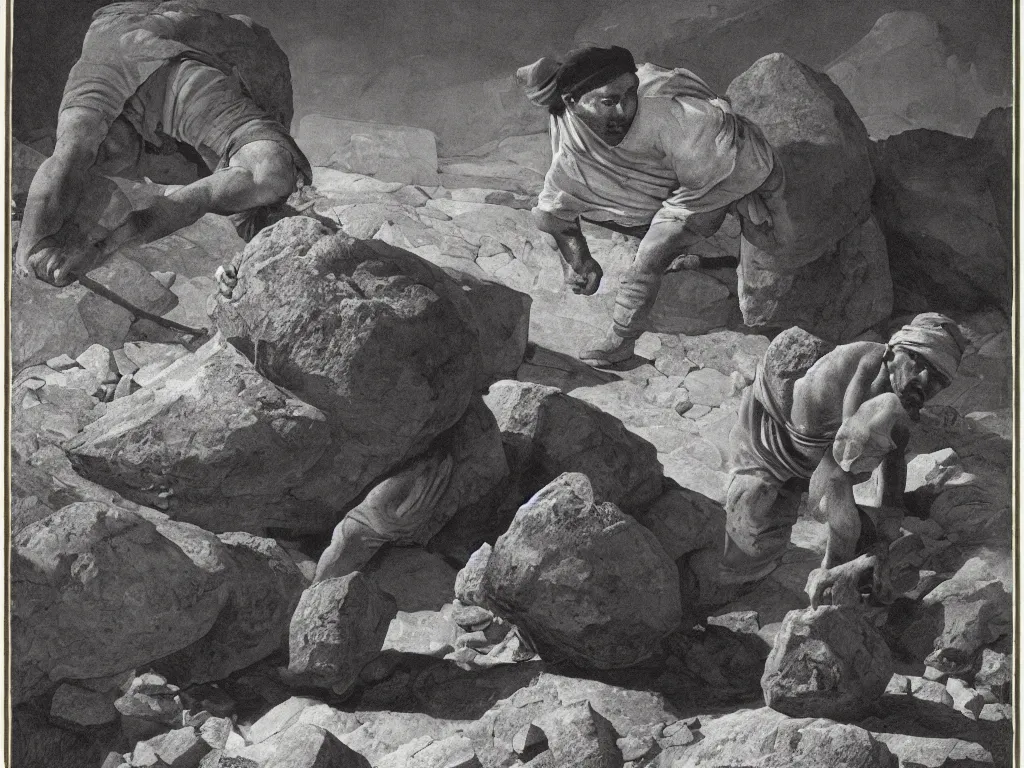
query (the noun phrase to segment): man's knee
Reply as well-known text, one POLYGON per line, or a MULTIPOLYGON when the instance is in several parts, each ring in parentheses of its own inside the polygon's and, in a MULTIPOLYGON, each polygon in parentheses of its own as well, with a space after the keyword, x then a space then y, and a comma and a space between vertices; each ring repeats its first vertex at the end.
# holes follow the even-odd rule
POLYGON ((283 201, 295 190, 298 174, 292 154, 275 141, 263 140, 243 145, 231 159, 231 165, 246 168, 252 176, 257 205, 271 205, 283 201))
POLYGON ((731 478, 725 503, 727 531, 737 543, 748 542, 752 543, 760 533, 772 527, 774 521, 772 513, 778 497, 778 490, 777 486, 755 475, 743 474, 734 474, 731 478))

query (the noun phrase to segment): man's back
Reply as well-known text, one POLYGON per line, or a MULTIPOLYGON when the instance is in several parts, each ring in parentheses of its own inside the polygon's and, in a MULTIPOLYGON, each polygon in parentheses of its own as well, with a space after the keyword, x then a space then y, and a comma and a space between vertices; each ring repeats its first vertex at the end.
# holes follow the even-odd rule
POLYGON ((834 435, 846 416, 850 415, 866 400, 889 389, 888 380, 883 366, 886 344, 865 341, 841 345, 823 356, 794 384, 792 409, 790 415, 792 426, 804 434, 822 437, 834 435))

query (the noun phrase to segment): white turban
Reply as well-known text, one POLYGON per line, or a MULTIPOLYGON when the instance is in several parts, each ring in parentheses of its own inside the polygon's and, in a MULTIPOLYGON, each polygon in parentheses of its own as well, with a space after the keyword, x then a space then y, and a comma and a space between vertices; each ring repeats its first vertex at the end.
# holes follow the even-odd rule
POLYGON ((918 315, 911 322, 893 334, 888 345, 893 348, 899 347, 916 352, 924 357, 947 381, 951 381, 959 365, 966 343, 953 320, 941 314, 931 312, 918 315))

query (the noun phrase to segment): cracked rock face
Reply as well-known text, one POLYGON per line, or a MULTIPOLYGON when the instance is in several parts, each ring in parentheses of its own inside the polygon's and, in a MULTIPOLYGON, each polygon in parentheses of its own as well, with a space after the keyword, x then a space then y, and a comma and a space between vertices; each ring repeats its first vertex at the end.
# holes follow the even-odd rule
POLYGON ((293 216, 263 231, 245 248, 238 271, 239 283, 231 300, 218 302, 214 320, 224 336, 250 359, 258 372, 324 413, 335 447, 318 468, 318 481, 305 484, 303 499, 324 499, 336 510, 401 460, 422 451, 432 439, 453 425, 468 407, 481 366, 472 312, 458 285, 438 269, 417 256, 379 241, 357 241, 344 234, 332 235, 316 220, 293 216))
POLYGON ((103 417, 64 445, 79 473, 141 504, 166 507, 174 517, 216 531, 262 531, 266 526, 325 527, 330 521, 318 521, 316 509, 296 503, 290 492, 332 444, 329 428, 323 413, 266 380, 242 354, 217 337, 194 354, 183 358, 147 387, 112 404, 103 417))
POLYGON ((98 502, 75 503, 24 529, 14 538, 12 557, 12 649, 19 661, 14 670, 15 702, 46 690, 51 680, 92 678, 107 676, 159 658, 190 644, 210 631, 229 595, 226 572, 229 567, 216 536, 192 526, 173 523, 155 523, 138 514, 98 502))
POLYGON ((811 716, 848 720, 863 716, 874 702, 883 695, 894 670, 892 655, 883 638, 855 607, 823 606, 818 608, 790 612, 784 622, 766 663, 762 683, 766 702, 770 707, 794 717, 811 716))
POLYGON ((678 570, 652 533, 611 504, 599 502, 586 475, 567 472, 554 480, 521 507, 508 531, 496 541, 485 569, 484 590, 501 614, 526 632, 544 658, 570 660, 582 666, 603 669, 629 667, 649 657, 658 649, 661 639, 679 625, 681 618, 678 570))

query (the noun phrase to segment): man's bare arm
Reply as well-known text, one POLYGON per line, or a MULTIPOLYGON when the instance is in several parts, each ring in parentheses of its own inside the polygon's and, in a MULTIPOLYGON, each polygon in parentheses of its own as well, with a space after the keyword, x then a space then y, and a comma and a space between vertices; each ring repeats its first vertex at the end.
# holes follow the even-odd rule
POLYGON ((828 526, 826 550, 822 566, 827 569, 848 561, 854 557, 861 529, 859 512, 854 499, 852 477, 838 465, 829 450, 822 459, 811 478, 809 492, 809 503, 823 514, 828 526))
POLYGON ((537 228, 551 235, 555 240, 563 262, 563 272, 566 284, 570 285, 574 294, 591 295, 597 291, 603 274, 600 266, 592 256, 578 220, 569 221, 556 217, 549 213, 535 209, 532 215, 537 228))

